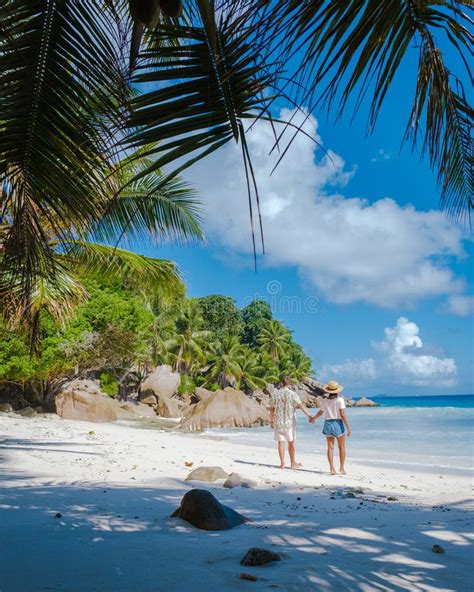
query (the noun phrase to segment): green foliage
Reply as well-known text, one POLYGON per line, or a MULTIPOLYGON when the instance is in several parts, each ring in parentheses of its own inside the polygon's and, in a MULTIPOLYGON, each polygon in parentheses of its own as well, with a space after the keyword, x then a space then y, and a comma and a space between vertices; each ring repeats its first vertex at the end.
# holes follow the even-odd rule
POLYGON ((273 360, 280 361, 284 356, 288 350, 291 338, 291 333, 280 321, 273 319, 265 323, 257 337, 257 342, 263 352, 268 354, 273 360))
POLYGON ((203 319, 203 327, 205 330, 212 331, 216 338, 220 340, 228 336, 238 336, 242 333, 243 324, 242 317, 239 310, 235 304, 235 300, 231 297, 219 295, 210 295, 202 298, 197 298, 196 302, 203 319))
POLYGON ((213 352, 209 357, 209 367, 207 374, 211 382, 216 382, 222 388, 229 386, 235 386, 242 373, 241 367, 245 357, 245 352, 244 347, 237 336, 233 335, 228 335, 216 344, 213 352))
POLYGON ((35 361, 31 356, 25 340, 22 336, 14 332, 8 331, 4 323, 0 321, 0 381, 22 382, 34 378, 35 374, 35 361))
POLYGON ((258 345, 257 338, 268 321, 272 319, 272 313, 270 305, 265 300, 255 299, 248 305, 242 309, 241 313, 243 324, 243 342, 251 347, 255 347, 258 345))
POLYGON ((81 280, 89 296, 84 302, 76 306, 71 320, 65 325, 58 325, 46 309, 40 312, 41 340, 37 355, 30 355, 27 333, 8 331, 5 325, 0 325, 0 383, 16 383, 26 390, 46 392, 49 385, 64 377, 85 376, 99 379, 101 388, 108 395, 114 397, 119 393, 119 384, 133 384, 132 377, 137 368, 148 368, 154 364, 169 363, 182 374, 178 394, 190 393, 199 385, 213 391, 230 385, 248 391, 265 387, 269 383, 277 383, 285 374, 297 381, 311 373, 311 362, 300 346, 293 341, 290 331, 279 321, 271 318, 271 311, 267 303, 256 300, 240 312, 231 298, 216 295, 200 299, 179 298, 179 307, 171 309, 157 305, 153 307, 137 292, 126 288, 118 282, 105 284, 96 279, 81 280), (254 334, 251 345, 244 342, 245 329, 248 335, 254 334))
POLYGON ((178 316, 175 322, 175 328, 173 336, 168 340, 166 344, 175 369, 185 374, 188 374, 199 369, 199 367, 206 364, 206 352, 213 337, 211 332, 203 329, 204 322, 201 314, 195 302, 191 300, 184 303, 182 311, 178 316))
POLYGON ((100 387, 103 392, 111 397, 115 397, 118 393, 119 389, 117 380, 110 374, 106 372, 102 372, 99 378, 100 387))
POLYGON ((178 389, 178 394, 180 395, 187 394, 191 394, 197 386, 195 382, 190 375, 182 375, 178 389))
MULTIPOLYGON (((148 359, 153 316, 139 296, 119 286, 104 286, 96 281, 85 281, 89 296, 88 300, 76 307, 74 316, 66 326, 58 325, 46 312, 41 315, 41 336, 40 347, 37 355, 31 355, 28 346, 28 338, 27 333, 7 331, 3 324, 0 336, 0 381, 10 381, 20 383, 31 381, 50 381, 64 376, 101 371, 117 377, 132 365, 148 359)), ((110 383, 106 388, 109 394, 113 394, 110 383)))

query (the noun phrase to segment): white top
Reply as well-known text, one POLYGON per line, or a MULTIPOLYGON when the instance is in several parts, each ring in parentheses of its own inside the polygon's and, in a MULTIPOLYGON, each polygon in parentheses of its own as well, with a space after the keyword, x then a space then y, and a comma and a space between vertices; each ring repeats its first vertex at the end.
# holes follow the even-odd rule
POLYGON ((321 407, 324 413, 324 419, 327 420, 341 419, 340 409, 345 409, 346 407, 344 399, 341 395, 337 397, 332 399, 327 398, 323 398, 321 402, 321 407))

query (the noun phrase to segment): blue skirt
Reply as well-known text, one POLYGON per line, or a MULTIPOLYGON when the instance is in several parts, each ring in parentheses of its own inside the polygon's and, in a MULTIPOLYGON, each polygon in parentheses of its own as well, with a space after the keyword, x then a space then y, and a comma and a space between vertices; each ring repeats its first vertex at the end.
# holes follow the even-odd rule
POLYGON ((327 436, 339 437, 345 434, 345 427, 343 421, 340 419, 336 419, 332 420, 325 420, 323 427, 322 433, 327 436))

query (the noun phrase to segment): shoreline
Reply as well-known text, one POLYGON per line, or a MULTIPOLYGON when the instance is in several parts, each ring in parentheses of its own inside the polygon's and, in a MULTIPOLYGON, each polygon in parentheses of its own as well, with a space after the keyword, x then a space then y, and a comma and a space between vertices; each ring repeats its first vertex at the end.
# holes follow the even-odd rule
POLYGON ((202 590, 267 590, 270 586, 286 590, 404 590, 469 591, 474 536, 468 512, 472 509, 472 480, 467 477, 431 474, 350 464, 348 475, 328 476, 325 458, 302 453, 303 470, 278 470, 275 450, 237 443, 231 439, 138 428, 120 424, 93 424, 50 417, 16 418, 0 415, 1 473, 0 523, 4 549, 0 588, 3 592, 31 592, 41 590, 161 591, 202 590), (217 533, 199 531, 178 519, 168 518, 191 486, 210 490, 218 499, 252 519, 250 524, 217 533), (221 467, 258 482, 256 489, 224 489, 221 483, 185 482, 189 470, 184 463, 221 467), (282 553, 283 561, 261 568, 241 568, 239 561, 250 546, 262 546, 282 553), (256 583, 243 582, 238 578, 242 570, 259 577, 256 583), (433 544, 441 544, 447 552, 439 556, 431 551, 433 544))

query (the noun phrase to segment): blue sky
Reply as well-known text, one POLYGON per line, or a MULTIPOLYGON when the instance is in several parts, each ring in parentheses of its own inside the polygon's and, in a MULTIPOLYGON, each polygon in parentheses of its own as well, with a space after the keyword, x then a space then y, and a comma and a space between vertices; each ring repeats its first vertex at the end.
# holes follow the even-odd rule
POLYGON ((204 207, 207 244, 199 246, 145 246, 139 250, 147 254, 174 259, 180 266, 191 297, 217 293, 233 296, 240 307, 256 296, 269 300, 276 317, 282 319, 313 360, 316 372, 323 380, 334 377, 346 385, 347 394, 436 394, 473 393, 473 341, 472 304, 472 244, 466 231, 449 225, 437 210, 439 202, 435 171, 407 146, 399 151, 408 113, 409 89, 413 83, 412 65, 404 68, 381 113, 374 134, 365 136, 366 119, 363 111, 350 126, 349 117, 337 123, 316 116, 309 125, 308 133, 317 133, 325 148, 333 153, 333 165, 304 138, 291 149, 271 181, 265 161, 269 139, 263 127, 252 132, 250 141, 264 204, 264 232, 269 237, 267 255, 259 257, 258 272, 254 272, 242 165, 234 147, 229 147, 186 172, 186 179, 197 188, 204 207), (393 277, 385 275, 393 267, 393 277))

